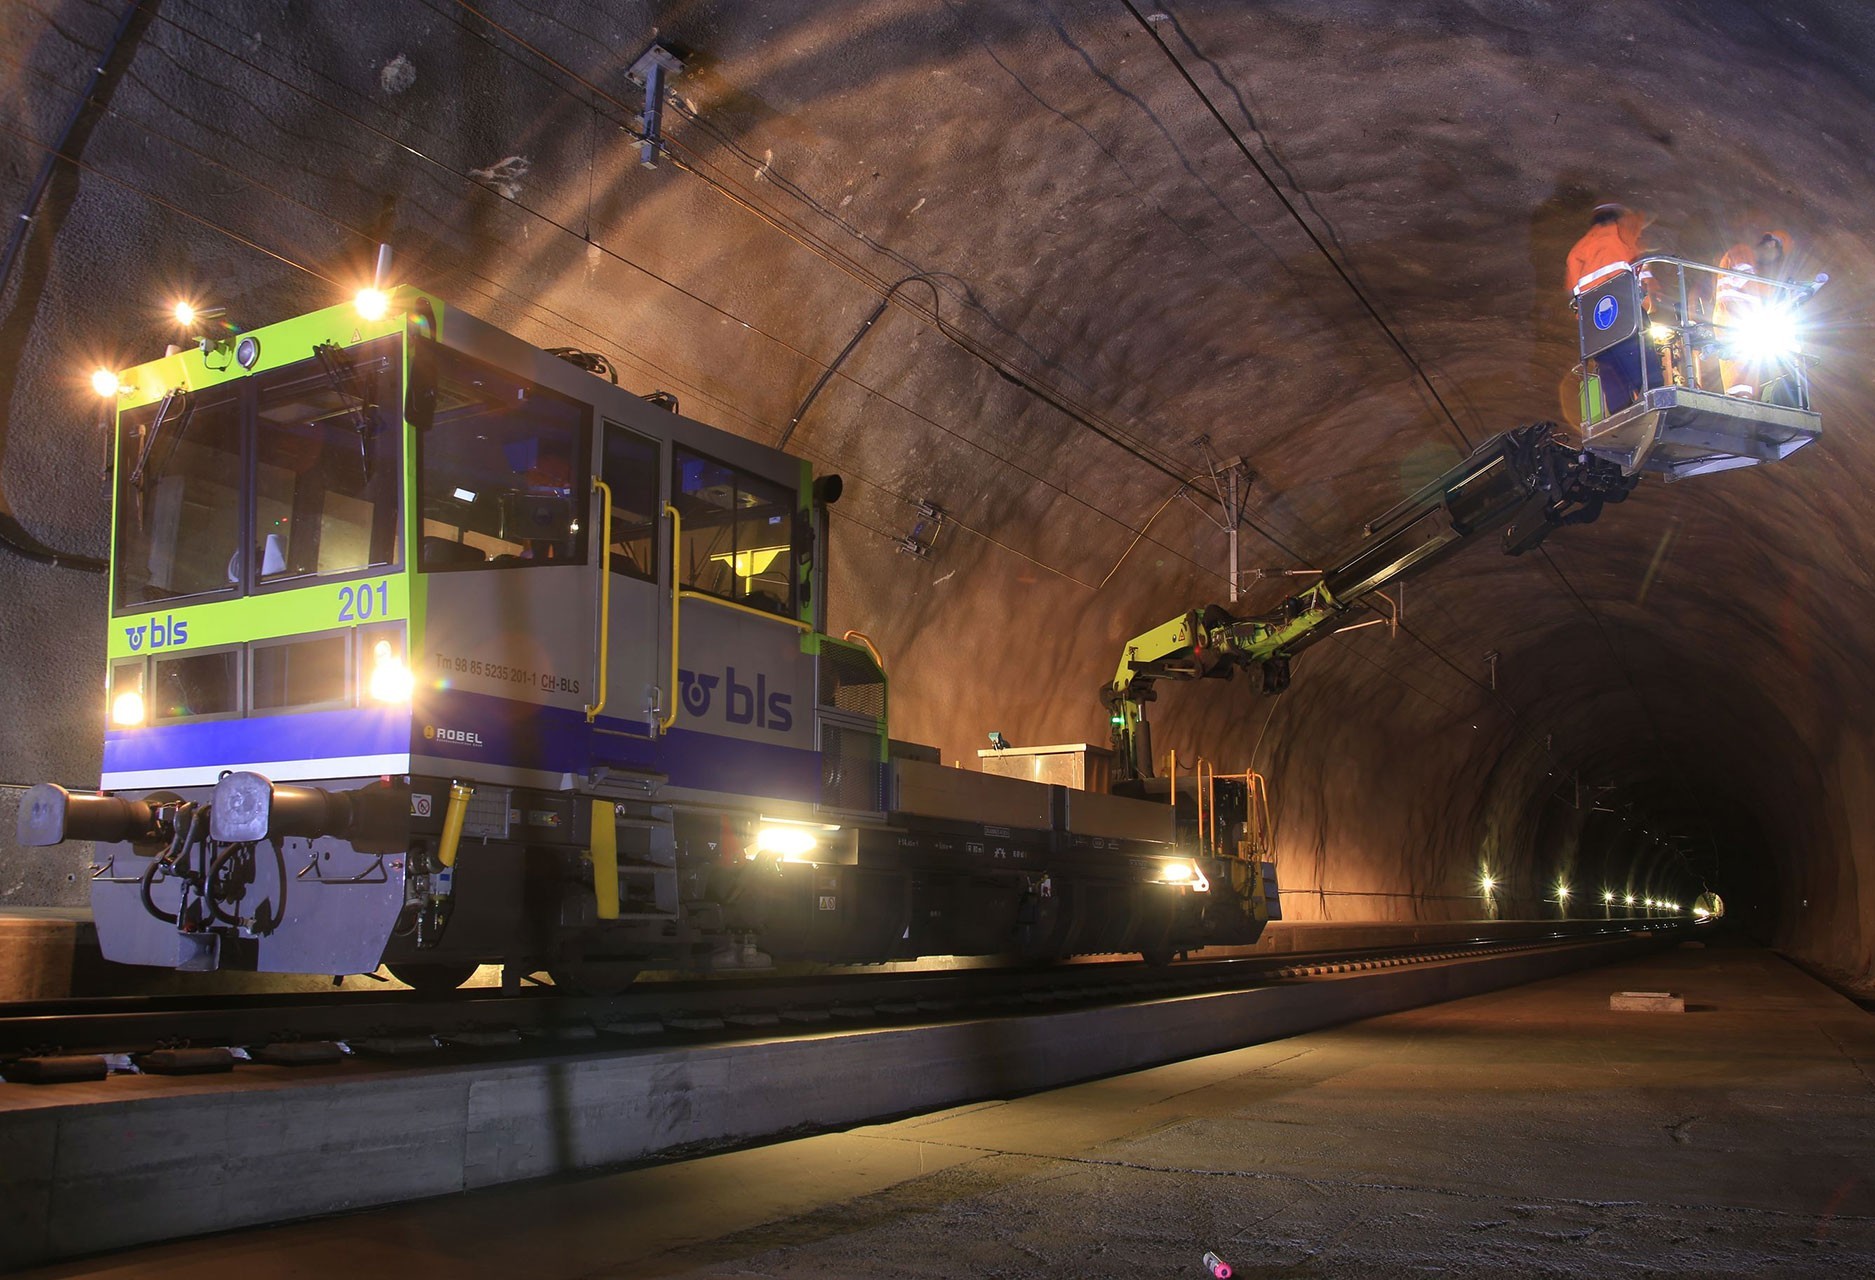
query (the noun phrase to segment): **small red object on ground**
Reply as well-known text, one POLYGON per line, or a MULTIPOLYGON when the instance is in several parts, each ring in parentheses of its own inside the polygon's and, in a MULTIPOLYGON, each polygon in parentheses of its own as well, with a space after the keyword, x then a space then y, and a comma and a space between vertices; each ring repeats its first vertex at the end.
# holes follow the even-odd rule
POLYGON ((1228 1280, 1234 1274, 1230 1265, 1213 1252, 1206 1252, 1203 1261, 1210 1274, 1218 1280, 1228 1280))

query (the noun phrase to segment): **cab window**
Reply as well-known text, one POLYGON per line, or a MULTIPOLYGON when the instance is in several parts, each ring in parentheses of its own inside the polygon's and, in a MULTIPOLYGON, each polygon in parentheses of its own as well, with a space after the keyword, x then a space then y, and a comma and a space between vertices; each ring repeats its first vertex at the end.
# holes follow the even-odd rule
POLYGON ((434 419, 418 443, 422 518, 419 564, 425 572, 583 564, 587 561, 589 406, 447 349, 437 351, 437 395, 434 419))
POLYGON ((261 584, 312 575, 331 575, 396 562, 400 436, 396 394, 399 340, 392 337, 348 352, 330 346, 319 360, 303 362, 267 375, 260 388, 257 409, 255 577, 261 584))
POLYGON ((678 557, 682 586, 780 615, 791 616, 794 609, 792 572, 795 493, 791 488, 681 448, 673 448, 672 501, 680 514, 682 530, 678 557))
POLYGON ((123 416, 115 474, 118 489, 114 597, 118 610, 179 598, 236 591, 241 581, 242 480, 248 455, 235 391, 218 390, 174 397, 163 405, 148 405, 123 416))
POLYGON ((657 534, 661 516, 659 442, 610 423, 605 428, 602 476, 612 494, 612 539, 610 561, 613 572, 653 582, 658 577, 657 534))

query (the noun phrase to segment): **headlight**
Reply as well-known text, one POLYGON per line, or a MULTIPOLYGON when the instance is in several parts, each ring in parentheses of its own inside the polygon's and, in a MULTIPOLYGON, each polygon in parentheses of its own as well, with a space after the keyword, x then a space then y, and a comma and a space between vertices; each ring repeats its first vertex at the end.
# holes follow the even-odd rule
POLYGON ((386 703, 404 703, 411 699, 414 687, 414 679, 407 665, 389 640, 378 640, 373 649, 373 663, 367 686, 371 698, 386 703))
POLYGON ((1783 307, 1764 307, 1752 311, 1739 318, 1731 328, 1732 345, 1737 353, 1748 360, 1763 360, 1786 357, 1797 354, 1801 348, 1796 317, 1783 307))
POLYGON ((755 838, 747 848, 747 857, 751 860, 764 854, 785 862, 808 862, 818 846, 818 840, 814 830, 806 826, 774 824, 758 828, 755 838))
POLYGON ((1194 861, 1180 859, 1166 862, 1161 864, 1156 882, 1190 888, 1200 892, 1208 892, 1210 886, 1208 880, 1194 861))
POLYGON ((111 722, 120 727, 134 727, 143 723, 146 715, 145 703, 141 693, 135 690, 129 690, 117 694, 111 703, 111 722))

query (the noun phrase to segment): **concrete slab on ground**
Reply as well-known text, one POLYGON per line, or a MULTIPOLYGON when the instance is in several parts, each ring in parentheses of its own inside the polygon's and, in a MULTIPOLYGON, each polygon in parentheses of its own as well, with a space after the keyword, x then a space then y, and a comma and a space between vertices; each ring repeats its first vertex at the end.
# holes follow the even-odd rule
POLYGON ((344 1272, 351 1280, 506 1277, 999 1277, 1200 1275, 1199 1258, 1213 1248, 1246 1276, 1548 1275, 1843 1276, 1875 1274, 1875 1019, 1769 953, 1747 947, 1670 951, 1518 988, 1040 1094, 694 1160, 438 1199, 417 1205, 139 1250, 32 1275, 181 1277, 238 1270, 250 1279, 344 1272), (1686 1017, 1638 1018, 1608 1010, 1610 992, 1663 987, 1686 993, 1686 1017))
POLYGON ((394 1069, 378 1060, 301 1068, 244 1067, 233 1076, 133 1077, 51 1087, 0 1083, 0 1269, 158 1240, 343 1211, 837 1126, 1033 1091, 1520 983, 1653 950, 1661 944, 1625 937, 1165 999, 1033 1014, 959 1019, 930 1025, 781 1034, 722 1044, 621 1048, 394 1069), (165 1193, 180 1182, 190 1194, 165 1193))

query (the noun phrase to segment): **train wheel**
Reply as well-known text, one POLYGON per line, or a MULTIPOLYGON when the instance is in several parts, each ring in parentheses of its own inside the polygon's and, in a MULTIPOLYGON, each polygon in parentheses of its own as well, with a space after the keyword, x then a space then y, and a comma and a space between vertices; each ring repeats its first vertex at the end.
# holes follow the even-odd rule
POLYGON ((458 988, 472 976, 478 967, 474 962, 428 962, 385 965, 392 977, 421 994, 429 996, 443 995, 458 988))
POLYGON ((620 995, 630 987, 644 968, 642 964, 622 961, 578 959, 563 961, 547 968, 555 987, 569 994, 602 998, 620 995))

